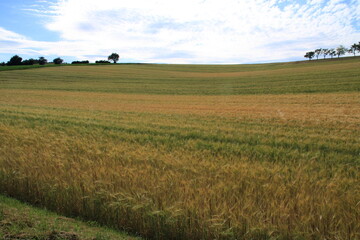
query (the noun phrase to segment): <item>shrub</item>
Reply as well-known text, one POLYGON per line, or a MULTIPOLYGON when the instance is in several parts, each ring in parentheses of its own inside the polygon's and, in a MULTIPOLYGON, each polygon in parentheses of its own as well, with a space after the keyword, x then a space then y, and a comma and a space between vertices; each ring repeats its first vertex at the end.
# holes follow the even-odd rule
POLYGON ((74 61, 70 64, 89 64, 89 61, 87 60, 83 61, 74 61))
POLYGON ((22 59, 22 58, 17 55, 14 55, 7 63, 8 66, 17 65, 21 65, 22 59))
POLYGON ((53 60, 54 64, 62 64, 63 63, 63 59, 62 59, 58 57, 59 58, 56 58, 53 60))
POLYGON ((48 62, 47 59, 43 58, 45 57, 40 57, 39 60, 38 59, 40 65, 44 65, 48 62))
POLYGON ((34 65, 34 64, 39 62, 35 60, 31 58, 31 59, 26 60, 22 61, 22 63, 20 64, 25 65, 34 65))
POLYGON ((105 60, 99 60, 94 63, 100 64, 109 63, 111 63, 109 61, 105 60))

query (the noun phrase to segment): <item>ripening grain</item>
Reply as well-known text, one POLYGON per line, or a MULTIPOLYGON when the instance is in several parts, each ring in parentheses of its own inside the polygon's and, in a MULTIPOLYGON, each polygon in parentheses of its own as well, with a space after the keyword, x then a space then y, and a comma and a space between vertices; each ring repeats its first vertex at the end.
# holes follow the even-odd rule
POLYGON ((355 89, 344 87, 349 83, 359 86, 359 78, 341 78, 347 74, 359 75, 358 61, 337 63, 285 65, 233 66, 115 66, 64 67, 6 72, 0 72, 0 76, 9 78, 0 85, 0 190, 20 199, 44 206, 63 214, 82 217, 159 239, 360 239, 360 95, 355 89), (333 91, 325 83, 312 94, 305 93, 308 86, 305 82, 294 80, 294 76, 306 78, 315 77, 305 71, 307 67, 319 72, 331 69, 334 79, 329 81, 337 82, 339 91, 333 91), (285 78, 289 79, 282 83, 282 94, 259 94, 273 84, 269 79, 269 85, 264 85, 268 78, 285 78), (256 75, 263 83, 253 82, 257 95, 245 94, 242 84, 256 75), (32 85, 28 77, 35 77, 44 82, 32 85), (226 92, 233 94, 208 94, 212 92, 226 92), (295 94, 296 86, 305 85, 295 94), (91 81, 103 77, 105 82, 91 81), (11 82, 10 77, 19 76, 11 82))

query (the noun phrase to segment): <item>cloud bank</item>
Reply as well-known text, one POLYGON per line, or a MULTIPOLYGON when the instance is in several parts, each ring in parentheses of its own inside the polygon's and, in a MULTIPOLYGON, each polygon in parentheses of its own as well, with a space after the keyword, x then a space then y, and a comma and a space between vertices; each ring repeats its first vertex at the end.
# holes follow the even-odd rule
MULTIPOLYGON (((349 45, 360 40, 360 0, 343 1, 339 0, 311 0, 297 1, 275 0, 229 0, 225 1, 215 0, 144 0, 121 1, 115 0, 67 0, 49 1, 43 0, 25 11, 37 14, 48 20, 43 24, 47 30, 57 32, 62 40, 55 42, 38 42, 0 28, 0 42, 8 45, 8 50, 15 47, 26 52, 34 51, 46 55, 73 56, 78 59, 87 59, 94 60, 117 51, 121 57, 130 61, 174 63, 242 63, 276 61, 296 58, 301 59, 305 52, 320 47, 335 47, 340 44, 349 45)), ((6 51, 1 46, 0 51, 6 51)))

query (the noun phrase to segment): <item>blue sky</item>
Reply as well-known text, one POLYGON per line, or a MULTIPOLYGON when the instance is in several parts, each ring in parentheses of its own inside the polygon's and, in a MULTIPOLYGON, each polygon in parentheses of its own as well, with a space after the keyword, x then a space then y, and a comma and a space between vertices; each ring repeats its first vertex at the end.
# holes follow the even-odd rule
POLYGON ((335 48, 341 44, 347 46, 360 41, 360 0, 299 0, 295 1, 279 0, 136 0, 129 1, 113 0, 0 0, 0 62, 9 60, 11 56, 17 54, 24 58, 36 58, 43 56, 50 60, 59 56, 69 62, 76 60, 88 60, 92 61, 104 59, 113 52, 120 53, 121 62, 190 63, 247 63, 304 60, 303 56, 305 52, 319 48, 335 48))

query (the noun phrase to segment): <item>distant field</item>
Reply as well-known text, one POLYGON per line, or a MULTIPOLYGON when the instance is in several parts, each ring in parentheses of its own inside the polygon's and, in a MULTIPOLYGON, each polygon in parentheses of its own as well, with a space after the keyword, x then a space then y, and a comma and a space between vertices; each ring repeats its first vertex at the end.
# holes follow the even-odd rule
POLYGON ((231 95, 264 94, 305 93, 352 91, 360 91, 359 74, 360 57, 344 59, 335 59, 331 61, 316 61, 296 63, 286 63, 243 65, 160 65, 152 64, 102 65, 74 66, 42 68, 17 71, 0 71, 0 80, 1 88, 14 89, 59 90, 70 91, 103 92, 140 94, 187 95, 231 95))
POLYGON ((272 64, 211 66, 199 65, 133 65, 73 66, 7 71, 0 71, 0 183, 0 191, 69 216, 79 216, 156 239, 360 239, 360 58, 347 58, 338 60, 272 64))

